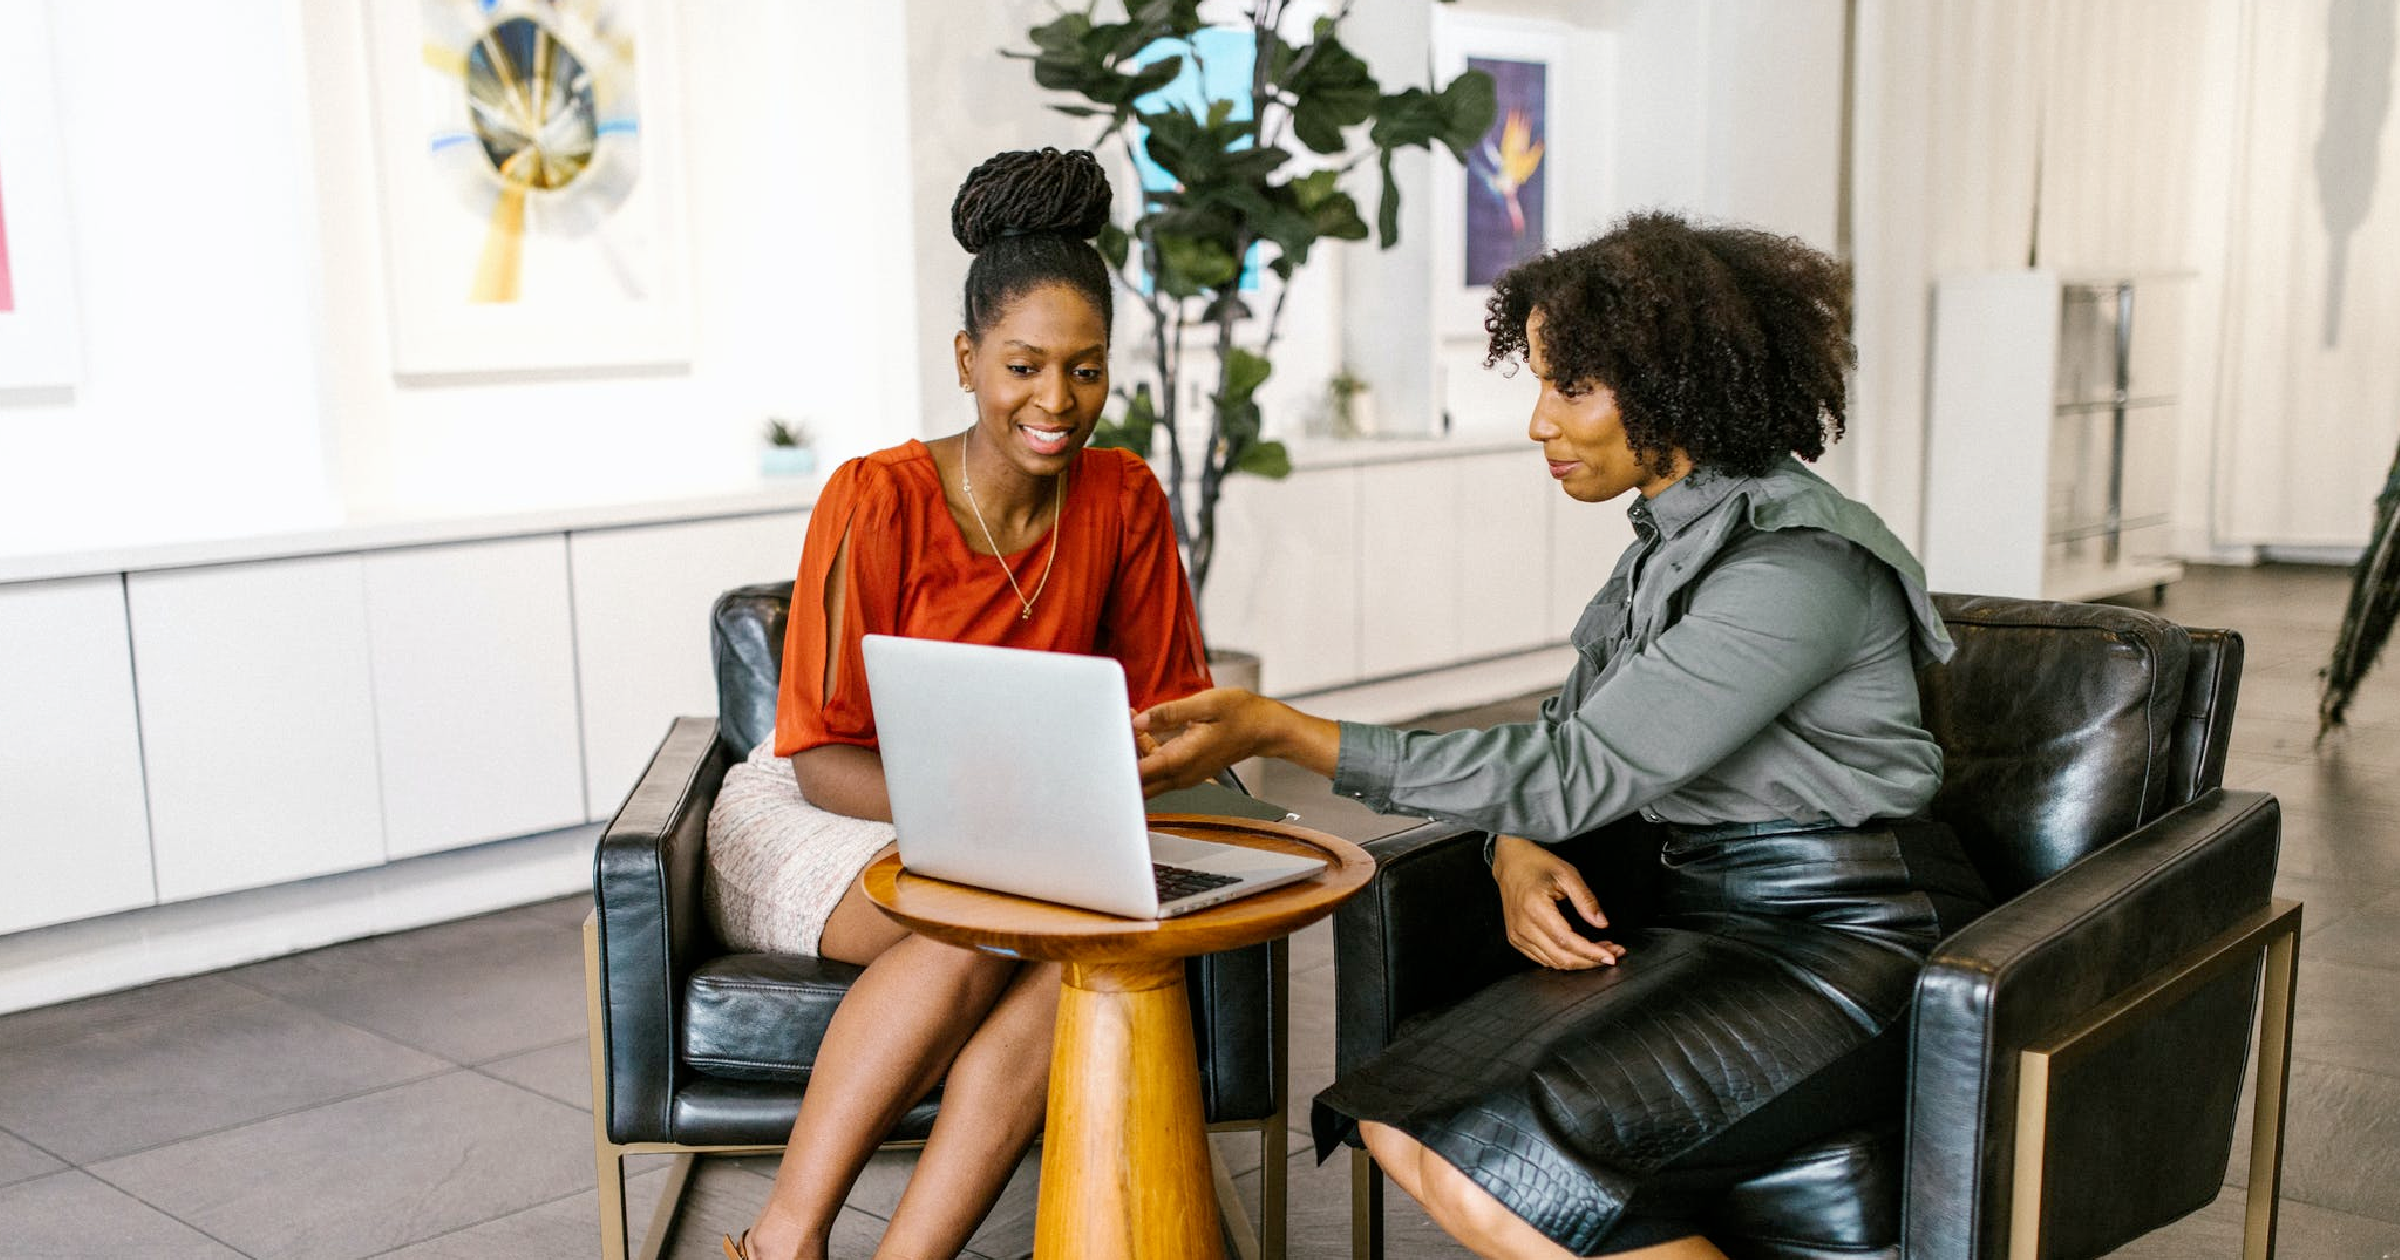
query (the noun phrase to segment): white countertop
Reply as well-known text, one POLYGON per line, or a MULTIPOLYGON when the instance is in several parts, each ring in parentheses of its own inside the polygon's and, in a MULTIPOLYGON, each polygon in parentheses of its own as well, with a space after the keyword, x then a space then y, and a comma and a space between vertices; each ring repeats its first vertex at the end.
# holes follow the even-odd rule
POLYGON ((0 557, 0 584, 132 571, 157 570, 647 525, 675 521, 737 517, 806 510, 814 501, 824 478, 813 476, 760 480, 751 486, 710 494, 639 500, 599 501, 502 512, 477 511, 353 512, 300 521, 288 529, 161 543, 110 541, 0 557))
MULTIPOLYGON (((18 583, 133 571, 159 570, 453 543, 807 510, 814 502, 824 477, 814 475, 758 481, 716 493, 650 499, 608 500, 507 511, 336 511, 293 521, 289 526, 162 542, 120 537, 52 540, 36 550, 0 555, 0 583, 18 583)), ((1297 473, 1396 463, 1522 453, 1531 446, 1518 434, 1475 433, 1443 436, 1307 437, 1285 440, 1297 473)))
POLYGON ((1536 448, 1520 433, 1473 433, 1441 436, 1378 436, 1351 438, 1309 437, 1285 440, 1296 471, 1512 453, 1532 454, 1536 448))

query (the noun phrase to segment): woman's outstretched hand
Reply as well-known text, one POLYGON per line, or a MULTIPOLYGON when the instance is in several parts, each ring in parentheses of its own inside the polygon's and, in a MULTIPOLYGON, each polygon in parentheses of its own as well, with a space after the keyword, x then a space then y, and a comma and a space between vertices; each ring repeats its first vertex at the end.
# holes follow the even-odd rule
POLYGON ((1214 689, 1156 706, 1134 716, 1136 738, 1152 741, 1138 763, 1146 795, 1206 782, 1231 764, 1256 754, 1266 739, 1267 716, 1258 710, 1274 703, 1240 689, 1214 689))
POLYGON ((1501 836, 1495 845, 1493 871, 1501 899, 1506 936, 1512 946, 1538 964, 1551 969, 1578 970, 1614 965, 1626 950, 1612 941, 1588 939, 1565 917, 1571 912, 1595 928, 1605 928, 1608 922, 1592 890, 1573 865, 1542 846, 1520 837, 1501 836), (1562 912, 1562 900, 1572 908, 1562 912))
POLYGON ((1330 777, 1339 755, 1339 724, 1312 716, 1245 690, 1226 688, 1207 691, 1152 707, 1134 718, 1137 740, 1146 737, 1156 742, 1138 762, 1145 793, 1152 794, 1205 782, 1236 762, 1257 756, 1275 756, 1330 777))

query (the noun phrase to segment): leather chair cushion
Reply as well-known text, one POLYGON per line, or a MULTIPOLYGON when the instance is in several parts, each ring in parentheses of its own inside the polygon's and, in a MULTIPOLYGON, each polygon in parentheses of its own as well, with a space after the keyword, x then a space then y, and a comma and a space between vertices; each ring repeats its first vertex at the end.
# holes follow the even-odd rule
POLYGON ((1999 900, 2005 901, 2164 811, 2172 778, 2172 748, 2190 651, 2189 632, 2172 622, 2128 608, 1943 595, 1935 597, 1959 650, 1949 663, 1928 668, 1920 677, 1925 723, 1945 751, 1945 776, 1932 811, 1953 827, 1999 900))
MULTIPOLYGON (((671 1141, 694 1146, 781 1146, 787 1141, 799 1106, 800 1093, 781 1083, 702 1078, 691 1081, 673 1098, 671 1141)), ((884 1137, 885 1142, 921 1141, 928 1135, 937 1114, 938 1090, 905 1114, 884 1137)))
POLYGON ((1728 1191, 1705 1225, 1706 1235, 1735 1260, 1898 1260, 1903 1146, 1896 1122, 1872 1127, 1843 1131, 1805 1146, 1776 1167, 1745 1180, 1728 1191))
MULTIPOLYGON (((849 964, 814 957, 749 953, 720 956, 698 967, 685 984, 683 1060, 695 1072, 722 1081, 805 1084, 813 1066, 813 1056, 842 997, 862 969, 849 964)), ((1264 993, 1268 984, 1268 951, 1264 945, 1194 959, 1187 971, 1205 1113, 1210 1122, 1261 1119, 1275 1112, 1272 1046, 1264 993)))
POLYGON ((683 1057, 690 1066, 708 1076, 731 1080, 802 1083, 808 1079, 816 1050, 838 1004, 862 969, 846 963, 807 956, 742 953, 714 958, 694 971, 685 985, 683 1057))

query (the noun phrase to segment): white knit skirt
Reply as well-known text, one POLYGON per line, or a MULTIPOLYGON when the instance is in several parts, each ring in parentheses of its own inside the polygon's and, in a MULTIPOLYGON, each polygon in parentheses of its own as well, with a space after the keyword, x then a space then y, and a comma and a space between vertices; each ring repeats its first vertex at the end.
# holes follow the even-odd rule
POLYGON ((771 738, 728 771, 708 819, 704 905, 726 945, 738 951, 817 955, 829 916, 877 852, 895 841, 894 825, 830 812, 807 802, 798 788, 789 759, 773 756, 771 738))

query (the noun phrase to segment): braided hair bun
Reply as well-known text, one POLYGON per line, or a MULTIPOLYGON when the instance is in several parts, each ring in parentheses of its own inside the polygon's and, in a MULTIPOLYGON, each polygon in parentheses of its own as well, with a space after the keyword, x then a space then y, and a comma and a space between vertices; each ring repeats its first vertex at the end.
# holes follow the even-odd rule
POLYGON ((1054 232, 1082 242, 1092 239, 1107 221, 1112 197, 1107 177, 1090 151, 1047 149, 1002 152, 977 165, 960 186, 950 210, 954 237, 969 254, 981 254, 995 239, 1054 232))
POLYGON ((1112 200, 1110 185, 1099 163, 1089 151, 1046 149, 1002 152, 981 163, 964 179, 950 212, 954 237, 973 258, 965 284, 962 322, 970 335, 980 339, 1014 301, 1043 286, 1066 285, 1091 301, 1106 328, 1113 322, 1113 295, 1107 265, 1089 242, 1108 221, 1112 200))

